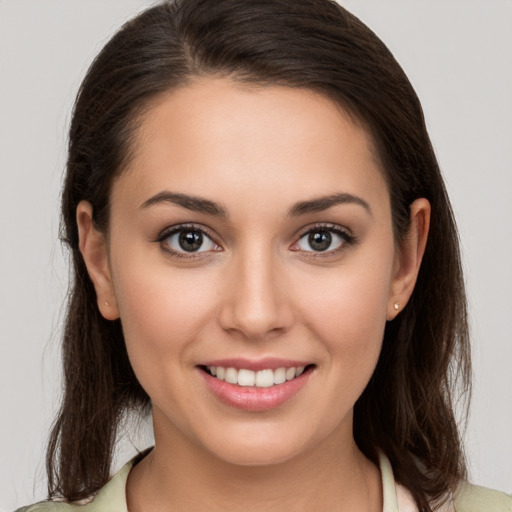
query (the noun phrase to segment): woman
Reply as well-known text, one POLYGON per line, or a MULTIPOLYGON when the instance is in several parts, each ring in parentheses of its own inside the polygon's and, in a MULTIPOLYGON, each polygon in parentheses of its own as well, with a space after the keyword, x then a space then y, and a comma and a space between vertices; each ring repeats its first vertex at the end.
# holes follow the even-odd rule
MULTIPOLYGON (((465 465, 452 407, 453 367, 458 368, 462 389, 468 389, 469 355, 464 293, 455 225, 416 95, 393 57, 372 32, 336 4, 319 0, 230 1, 210 2, 193 0, 157 5, 130 22, 103 48, 80 88, 71 127, 68 169, 63 197, 64 234, 74 256, 75 280, 64 336, 66 394, 48 449, 49 497, 89 502, 89 510, 270 510, 288 506, 295 510, 455 510, 469 510, 479 500, 487 510, 510 510, 508 496, 465 485, 465 465), (132 462, 108 483, 117 427, 128 410, 152 409, 156 446, 132 462)), ((28 508, 66 510, 70 505, 52 503, 28 508)))

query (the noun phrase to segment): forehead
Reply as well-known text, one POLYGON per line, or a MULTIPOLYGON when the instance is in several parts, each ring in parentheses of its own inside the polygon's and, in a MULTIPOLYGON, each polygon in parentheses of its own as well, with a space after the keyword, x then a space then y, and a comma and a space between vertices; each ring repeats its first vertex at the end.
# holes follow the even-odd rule
POLYGON ((250 86, 225 79, 202 79, 158 97, 141 118, 133 145, 133 159, 113 189, 132 196, 142 203, 150 195, 166 189, 197 195, 238 196, 246 192, 269 201, 292 202, 310 196, 340 192, 376 195, 386 188, 380 169, 372 150, 371 139, 365 130, 335 102, 310 90, 271 86, 250 86))

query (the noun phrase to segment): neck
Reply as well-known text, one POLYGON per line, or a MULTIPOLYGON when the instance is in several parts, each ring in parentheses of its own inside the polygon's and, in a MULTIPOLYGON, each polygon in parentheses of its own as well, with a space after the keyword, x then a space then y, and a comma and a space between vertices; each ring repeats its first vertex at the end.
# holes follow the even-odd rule
POLYGON ((189 512, 209 510, 213 512, 247 511, 252 512, 286 509, 296 512, 309 512, 313 510, 378 512, 382 510, 382 490, 379 470, 359 451, 351 435, 343 444, 338 438, 326 439, 322 446, 316 445, 314 451, 277 464, 250 466, 242 466, 229 463, 202 449, 189 440, 177 439, 173 436, 159 436, 155 430, 155 447, 151 453, 131 470, 127 485, 128 509, 132 512, 141 512, 149 510, 157 512, 189 512))

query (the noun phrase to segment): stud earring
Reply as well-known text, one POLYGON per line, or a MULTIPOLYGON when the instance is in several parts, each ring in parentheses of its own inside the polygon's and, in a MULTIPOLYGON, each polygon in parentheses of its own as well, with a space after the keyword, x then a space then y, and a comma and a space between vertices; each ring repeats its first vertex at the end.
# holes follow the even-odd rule
POLYGON ((399 303, 397 302, 395 302, 393 306, 396 312, 397 311, 398 311, 400 307, 399 303))
POLYGON ((105 301, 104 304, 104 305, 108 307, 109 306, 110 306, 109 302, 105 301))

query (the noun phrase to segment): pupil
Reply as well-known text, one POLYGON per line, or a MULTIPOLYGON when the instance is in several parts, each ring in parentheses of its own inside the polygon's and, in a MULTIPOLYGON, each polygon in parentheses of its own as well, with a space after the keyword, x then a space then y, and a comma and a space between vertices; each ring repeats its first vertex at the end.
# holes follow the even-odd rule
POLYGON ((327 250, 330 246, 332 241, 332 235, 327 231, 317 231, 309 234, 309 242, 312 249, 316 251, 323 251, 327 250))
POLYGON ((203 237, 201 232, 195 231, 188 231, 180 233, 179 238, 179 243, 181 248, 185 251, 189 252, 193 252, 197 250, 201 247, 203 241, 203 237))

